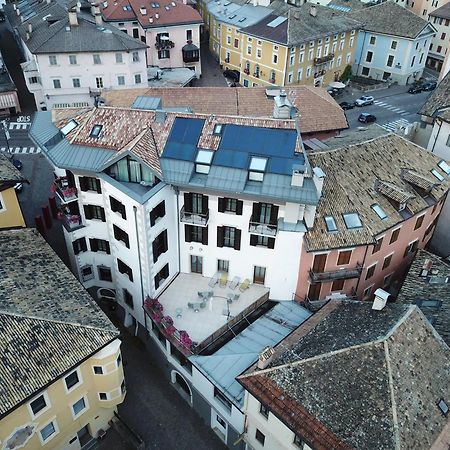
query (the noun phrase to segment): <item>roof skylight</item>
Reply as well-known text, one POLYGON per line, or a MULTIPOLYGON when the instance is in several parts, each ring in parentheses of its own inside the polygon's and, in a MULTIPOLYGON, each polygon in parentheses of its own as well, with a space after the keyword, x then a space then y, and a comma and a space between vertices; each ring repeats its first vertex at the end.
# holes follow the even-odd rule
POLYGON ((443 181, 444 179, 444 178, 436 169, 432 169, 431 172, 439 181, 443 181))
POLYGON ((213 132, 214 135, 220 135, 222 134, 222 130, 223 126, 222 124, 215 124, 213 132))
POLYGON ((97 125, 94 125, 90 133, 90 137, 94 138, 98 138, 100 134, 103 127, 103 125, 95 124, 97 125))
POLYGON ((208 174, 210 170, 210 167, 214 152, 210 150, 199 150, 195 161, 196 163, 195 167, 195 171, 198 173, 204 174, 208 174))
POLYGON ((324 218, 326 225, 328 232, 337 231, 337 226, 335 220, 333 216, 325 216, 324 218))
POLYGON ((440 399, 437 404, 438 407, 444 415, 445 416, 447 416, 449 412, 449 408, 448 404, 443 400, 445 399, 440 399))
POLYGON ((347 228, 348 229, 353 229, 360 228, 362 227, 362 223, 357 213, 344 213, 343 216, 344 221, 347 228))
POLYGON ((267 158, 253 156, 251 159, 249 167, 250 170, 263 171, 265 171, 266 166, 267 162, 267 158))
POLYGON ((450 166, 443 160, 441 160, 438 164, 439 167, 448 175, 450 175, 450 166))
POLYGON ((73 119, 71 119, 65 126, 60 129, 61 133, 65 136, 78 126, 78 123, 73 119))
POLYGON ((387 218, 387 214, 384 211, 379 204, 375 203, 376 204, 371 205, 371 207, 376 214, 377 214, 379 218, 383 220, 383 219, 387 218))

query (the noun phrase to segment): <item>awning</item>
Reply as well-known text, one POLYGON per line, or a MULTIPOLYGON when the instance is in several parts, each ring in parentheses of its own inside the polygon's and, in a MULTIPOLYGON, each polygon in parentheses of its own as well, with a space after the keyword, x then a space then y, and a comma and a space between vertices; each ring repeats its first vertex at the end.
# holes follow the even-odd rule
POLYGON ((16 102, 16 95, 13 93, 4 93, 0 94, 0 109, 9 108, 18 106, 16 102))

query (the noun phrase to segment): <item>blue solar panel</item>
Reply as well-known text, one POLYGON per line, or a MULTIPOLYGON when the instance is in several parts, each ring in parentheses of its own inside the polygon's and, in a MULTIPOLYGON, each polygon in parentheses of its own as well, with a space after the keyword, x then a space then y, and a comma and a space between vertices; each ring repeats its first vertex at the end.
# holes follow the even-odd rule
POLYGON ((163 154, 163 156, 187 161, 193 161, 197 148, 197 144, 203 128, 204 120, 200 119, 176 118, 169 136, 167 140, 163 154))

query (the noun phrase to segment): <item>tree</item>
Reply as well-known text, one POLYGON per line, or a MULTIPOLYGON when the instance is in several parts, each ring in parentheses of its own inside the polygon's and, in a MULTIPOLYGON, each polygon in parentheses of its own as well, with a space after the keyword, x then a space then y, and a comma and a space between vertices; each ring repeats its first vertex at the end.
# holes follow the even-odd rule
POLYGON ((351 65, 347 65, 342 74, 340 78, 340 81, 345 83, 346 82, 351 78, 352 74, 352 69, 351 65))

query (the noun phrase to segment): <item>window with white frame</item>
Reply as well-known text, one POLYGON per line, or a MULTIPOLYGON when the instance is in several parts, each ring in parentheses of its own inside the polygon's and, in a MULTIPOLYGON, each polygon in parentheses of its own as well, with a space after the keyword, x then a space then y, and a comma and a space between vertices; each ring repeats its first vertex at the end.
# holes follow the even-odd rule
POLYGON ((77 65, 77 56, 75 55, 69 55, 69 61, 70 65, 77 65))
POLYGON ((133 62, 139 62, 140 60, 139 53, 136 51, 135 50, 132 54, 132 58, 133 62))
POLYGON ((119 86, 121 86, 125 85, 125 76, 121 75, 117 76, 117 82, 119 86))
POLYGON ((78 418, 81 414, 87 410, 87 398, 83 397, 73 404, 72 405, 72 413, 74 418, 78 418))
POLYGON ((57 425, 56 420, 52 420, 40 429, 39 434, 40 439, 43 445, 44 444, 45 444, 58 434, 59 431, 57 425))
POLYGON ((31 401, 29 404, 29 407, 33 416, 36 417, 45 411, 49 409, 50 405, 49 399, 46 393, 42 393, 31 401))
POLYGON ((299 63, 303 63, 304 61, 304 52, 300 52, 299 57, 299 63))
POLYGON ((103 84, 103 78, 101 77, 96 77, 96 87, 100 89, 104 87, 103 84))
POLYGON ((49 55, 49 64, 52 66, 56 66, 57 64, 57 57, 54 55, 49 55))
POLYGON ((60 89, 61 87, 61 80, 59 79, 54 79, 53 81, 53 85, 55 89, 60 89))
POLYGON ((121 53, 116 53, 115 55, 115 59, 116 63, 123 63, 123 54, 121 53))
POLYGON ((297 75, 297 81, 301 81, 302 77, 303 69, 299 69, 297 75))
POLYGON ((142 83, 141 74, 135 74, 134 76, 135 84, 140 84, 142 83))
POLYGON ((70 391, 76 387, 80 382, 80 377, 77 369, 64 378, 64 380, 67 391, 70 391))
POLYGON ((99 54, 93 54, 93 62, 96 66, 97 65, 101 64, 101 58, 99 54))
POLYGON ((81 85, 80 79, 78 78, 74 78, 72 79, 73 87, 75 88, 79 88, 81 85))

